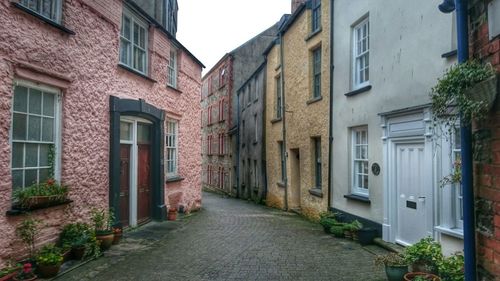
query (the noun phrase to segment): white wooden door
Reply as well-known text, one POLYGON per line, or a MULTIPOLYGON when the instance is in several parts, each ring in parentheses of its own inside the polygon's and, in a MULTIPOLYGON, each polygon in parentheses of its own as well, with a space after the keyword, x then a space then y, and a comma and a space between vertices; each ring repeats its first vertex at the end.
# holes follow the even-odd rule
POLYGON ((428 235, 427 226, 430 219, 429 216, 428 208, 432 208, 432 202, 431 198, 427 198, 429 188, 432 187, 427 186, 428 180, 432 175, 432 169, 427 168, 430 163, 425 164, 425 148, 424 143, 417 143, 395 144, 395 150, 396 161, 395 166, 395 178, 397 202, 396 210, 397 214, 396 237, 396 242, 405 245, 409 245, 414 243, 428 235))

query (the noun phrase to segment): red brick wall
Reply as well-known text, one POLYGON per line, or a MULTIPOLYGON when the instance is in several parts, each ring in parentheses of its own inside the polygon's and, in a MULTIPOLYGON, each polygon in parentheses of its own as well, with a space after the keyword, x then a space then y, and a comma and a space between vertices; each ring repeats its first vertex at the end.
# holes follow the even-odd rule
MULTIPOLYGON (((500 99, 498 99, 488 119, 484 123, 478 124, 475 134, 477 142, 480 146, 475 145, 474 148, 482 147, 480 153, 481 159, 476 159, 475 168, 475 192, 477 199, 476 207, 477 229, 478 268, 480 280, 500 280, 500 99)), ((470 12, 470 55, 484 63, 489 63, 500 73, 500 37, 489 39, 487 11, 487 5, 492 0, 477 0, 471 1, 470 12)))

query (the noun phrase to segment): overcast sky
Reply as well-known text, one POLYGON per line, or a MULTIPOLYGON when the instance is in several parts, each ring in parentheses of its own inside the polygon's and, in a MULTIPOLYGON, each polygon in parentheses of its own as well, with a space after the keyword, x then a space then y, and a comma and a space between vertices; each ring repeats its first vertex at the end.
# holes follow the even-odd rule
POLYGON ((271 26, 279 20, 283 14, 290 13, 291 0, 178 0, 179 7, 177 39, 197 57, 206 67, 203 73, 206 73, 224 55, 271 26))

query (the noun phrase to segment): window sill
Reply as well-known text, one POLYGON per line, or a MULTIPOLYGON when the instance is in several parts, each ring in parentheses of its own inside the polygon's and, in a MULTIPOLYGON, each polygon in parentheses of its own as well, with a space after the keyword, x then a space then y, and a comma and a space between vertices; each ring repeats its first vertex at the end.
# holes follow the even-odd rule
POLYGON ((312 188, 314 189, 309 189, 309 193, 314 196, 321 198, 323 198, 323 193, 321 189, 317 188, 312 188))
POLYGON ((368 204, 371 204, 371 200, 367 197, 359 195, 353 194, 347 194, 349 195, 344 195, 344 198, 351 200, 357 201, 368 204))
POLYGON ((33 211, 38 210, 48 209, 54 207, 65 205, 67 205, 73 202, 72 200, 68 200, 60 202, 50 204, 52 205, 47 206, 31 208, 23 208, 19 206, 12 206, 12 208, 6 212, 6 216, 17 216, 21 215, 26 214, 33 211))
POLYGON ((166 179, 166 183, 170 183, 183 181, 185 178, 178 176, 173 176, 175 177, 168 178, 166 179))
POLYGON ((157 81, 144 74, 139 72, 140 71, 135 70, 132 68, 121 63, 119 63, 118 66, 123 69, 134 74, 143 78, 153 83, 157 83, 157 81))
POLYGON ((455 228, 456 229, 451 229, 446 227, 438 226, 436 226, 435 229, 437 232, 458 238, 463 239, 464 237, 463 231, 464 230, 455 228))
POLYGON ((307 105, 309 105, 320 101, 324 98, 321 96, 317 97, 311 99, 306 102, 307 105))
POLYGON ((278 182, 276 183, 278 187, 285 188, 285 184, 282 182, 278 182))
POLYGON ((348 97, 363 93, 363 92, 367 92, 367 91, 371 90, 372 86, 370 85, 363 87, 353 91, 349 92, 345 94, 344 95, 348 97))
POLYGON ((281 116, 280 118, 275 118, 270 121, 272 124, 282 121, 282 120, 281 116))
POLYGON ((16 8, 33 16, 41 20, 51 26, 56 28, 65 33, 71 35, 75 35, 75 32, 54 21, 43 16, 31 10, 16 2, 11 2, 12 5, 16 8))
POLYGON ((172 90, 180 94, 184 93, 177 88, 167 84, 167 88, 172 90))
POLYGON ((320 27, 315 31, 311 32, 304 40, 307 42, 308 41, 314 37, 318 34, 322 32, 322 27, 320 27))
POLYGON ((443 58, 451 58, 456 56, 457 55, 457 51, 456 49, 445 53, 440 56, 443 58))

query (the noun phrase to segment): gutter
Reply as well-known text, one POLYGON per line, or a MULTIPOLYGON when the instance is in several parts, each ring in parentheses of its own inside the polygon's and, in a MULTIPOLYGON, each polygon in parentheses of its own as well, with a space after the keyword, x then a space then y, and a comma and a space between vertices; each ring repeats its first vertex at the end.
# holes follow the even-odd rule
POLYGON ((288 211, 288 188, 287 165, 287 160, 286 137, 286 118, 285 85, 285 77, 284 73, 285 69, 284 60, 284 42, 283 37, 284 31, 279 33, 280 49, 280 56, 281 76, 280 74, 281 80, 281 92, 282 102, 281 106, 282 116, 282 134, 283 150, 282 155, 284 159, 282 168, 284 171, 284 185, 285 189, 284 196, 284 209, 288 211))
MULTIPOLYGON (((467 123, 461 120, 461 127, 460 131, 462 147, 461 151, 462 167, 462 184, 463 196, 464 244, 465 272, 464 276, 466 281, 471 281, 476 280, 477 273, 476 268, 475 213, 474 206, 473 173, 472 138, 471 122, 467 123)), ((469 57, 468 34, 468 0, 455 0, 457 20, 458 58, 458 63, 463 63, 467 61, 469 57)))
POLYGON ((333 51, 334 25, 334 0, 330 0, 330 62, 330 66, 329 77, 330 81, 329 114, 329 122, 328 157, 328 203, 328 211, 332 206, 333 189, 332 188, 332 157, 333 135, 333 84, 334 86, 333 78, 334 66, 333 51))

